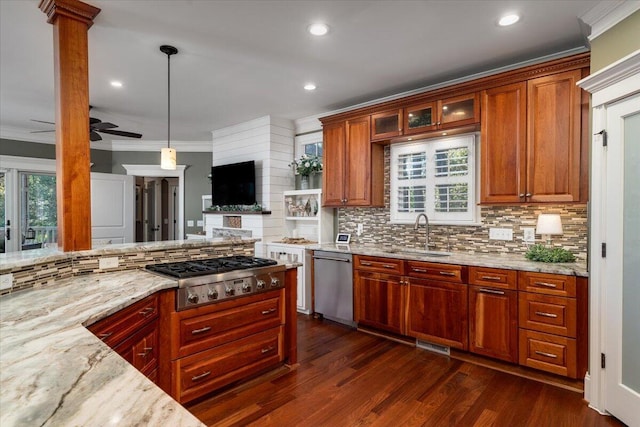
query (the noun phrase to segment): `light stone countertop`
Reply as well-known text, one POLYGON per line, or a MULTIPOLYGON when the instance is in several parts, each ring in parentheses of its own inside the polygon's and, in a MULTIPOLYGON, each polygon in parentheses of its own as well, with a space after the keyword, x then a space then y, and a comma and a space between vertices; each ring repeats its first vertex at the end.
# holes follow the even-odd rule
POLYGON ((546 263, 529 261, 521 254, 499 254, 495 253, 479 254, 471 254, 457 251, 449 252, 451 256, 433 256, 423 255, 406 248, 396 248, 379 245, 347 245, 324 244, 306 246, 306 249, 348 253, 354 254, 424 261, 451 264, 497 268, 568 275, 583 277, 588 277, 587 265, 581 262, 567 263, 546 263))
POLYGON ((235 237, 219 237, 215 238, 192 240, 181 240, 135 243, 113 244, 106 245, 83 251, 63 252, 56 247, 21 251, 3 254, 0 254, 0 270, 6 270, 36 264, 75 258, 75 257, 105 255, 113 255, 137 252, 154 251, 174 249, 195 248, 206 246, 222 246, 236 242, 245 244, 254 243, 260 240, 255 238, 235 237))
POLYGON ((158 291, 177 287, 177 281, 139 270, 125 271, 79 276, 61 280, 54 285, 14 293, 0 299, 0 423, 3 427, 18 426, 134 426, 204 426, 200 421, 128 363, 84 327, 158 291))

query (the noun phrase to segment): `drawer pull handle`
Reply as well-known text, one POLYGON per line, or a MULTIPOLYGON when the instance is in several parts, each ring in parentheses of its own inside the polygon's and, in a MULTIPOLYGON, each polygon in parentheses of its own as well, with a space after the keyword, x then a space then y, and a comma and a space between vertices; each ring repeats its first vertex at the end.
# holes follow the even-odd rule
POLYGON ((481 279, 485 280, 496 281, 500 281, 501 279, 500 277, 494 276, 482 276, 481 279))
POLYGON ((138 355, 142 357, 146 357, 153 349, 152 347, 145 347, 144 349, 144 353, 138 353, 138 355))
POLYGON ((372 266, 372 263, 363 261, 361 261, 360 264, 364 266, 372 266))
POLYGON ((193 330, 191 331, 192 335, 195 335, 207 332, 211 330, 211 327, 209 326, 205 326, 205 327, 198 329, 193 330))
POLYGON ((271 308, 271 309, 261 311, 262 316, 263 315, 267 315, 275 312, 276 310, 275 308, 271 308))
POLYGON ((211 371, 207 371, 199 375, 197 375, 191 378, 192 381, 198 381, 210 375, 211 373, 211 371))
POLYGON ((108 333, 103 333, 99 335, 99 338, 104 341, 105 340, 114 334, 112 333, 114 332, 110 332, 108 333))
POLYGON ((392 264, 383 264, 383 267, 389 269, 394 269, 396 266, 392 264))
POLYGON ((536 350, 535 353, 542 356, 552 358, 557 358, 557 355, 545 352, 539 351, 536 350))
POLYGON ((539 286, 541 286, 551 288, 557 288, 557 285, 555 284, 543 282, 534 282, 534 285, 539 286))
POLYGON ((270 346, 266 348, 262 348, 261 353, 264 354, 272 351, 276 348, 274 346, 270 346))
POLYGON ((414 267, 412 267, 412 270, 416 272, 425 273, 429 272, 425 269, 418 268, 414 267))
POLYGON ((445 276, 456 276, 456 273, 453 272, 441 271, 440 270, 439 274, 445 276))
POLYGON ((479 292, 492 294, 501 295, 505 295, 505 293, 504 291, 489 289, 484 288, 480 288, 479 291, 479 292))
POLYGON ((155 308, 153 307, 147 307, 138 313, 144 317, 146 317, 151 314, 155 311, 155 308))
POLYGON ((556 314, 545 312, 536 311, 535 314, 538 316, 546 317, 551 318, 556 318, 559 316, 556 314))

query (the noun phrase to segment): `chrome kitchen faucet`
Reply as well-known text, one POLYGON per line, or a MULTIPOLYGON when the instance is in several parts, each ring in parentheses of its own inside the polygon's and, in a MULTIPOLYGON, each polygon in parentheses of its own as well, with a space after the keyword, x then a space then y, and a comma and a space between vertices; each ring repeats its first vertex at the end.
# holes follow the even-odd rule
POLYGON ((423 217, 425 218, 426 235, 425 244, 425 251, 429 251, 429 221, 428 216, 424 213, 420 213, 417 217, 415 221, 414 228, 414 230, 418 230, 420 223, 420 218, 423 217))

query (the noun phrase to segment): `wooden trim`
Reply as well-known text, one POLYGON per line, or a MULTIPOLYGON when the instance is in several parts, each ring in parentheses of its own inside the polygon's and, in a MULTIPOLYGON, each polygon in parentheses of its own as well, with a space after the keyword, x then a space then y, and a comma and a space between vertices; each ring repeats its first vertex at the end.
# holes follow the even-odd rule
POLYGON ((93 19, 100 13, 101 9, 77 0, 41 0, 41 1, 38 7, 49 17, 47 22, 53 24, 58 17, 63 16, 82 22, 87 26, 87 29, 91 27, 93 23, 93 19))
POLYGON ((285 271, 285 295, 284 299, 285 307, 284 306, 285 314, 284 343, 284 360, 289 364, 294 366, 297 362, 297 268, 292 268, 285 271))
POLYGON ((437 89, 374 105, 359 108, 345 112, 319 118, 323 126, 329 123, 345 120, 360 116, 372 114, 383 111, 403 108, 408 105, 423 103, 468 94, 472 92, 477 92, 491 88, 519 82, 575 69, 588 68, 590 64, 590 52, 579 54, 517 69, 482 78, 437 89))

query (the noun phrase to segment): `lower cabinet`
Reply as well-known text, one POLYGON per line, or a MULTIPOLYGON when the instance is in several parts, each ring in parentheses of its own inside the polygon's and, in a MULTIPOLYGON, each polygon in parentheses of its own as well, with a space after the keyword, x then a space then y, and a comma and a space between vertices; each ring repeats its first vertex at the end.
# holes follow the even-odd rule
POLYGON ((406 287, 402 276, 368 272, 356 270, 354 276, 355 296, 355 320, 358 324, 384 330, 398 334, 405 334, 405 321, 406 287))
MULTIPOLYGON (((165 320, 169 332, 167 338, 170 349, 168 359, 161 364, 161 372, 164 379, 160 385, 180 403, 185 403, 283 362, 285 357, 285 290, 281 289, 218 303, 189 310, 179 311, 171 310, 165 320)), ((170 300, 163 302, 163 307, 170 307, 175 302, 170 300)))
POLYGON ((153 381, 157 382, 157 372, 159 356, 158 295, 154 294, 116 313, 89 326, 88 329, 136 368, 153 381))

